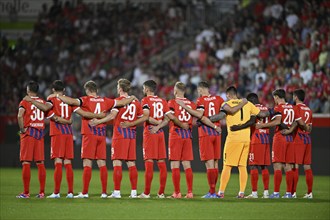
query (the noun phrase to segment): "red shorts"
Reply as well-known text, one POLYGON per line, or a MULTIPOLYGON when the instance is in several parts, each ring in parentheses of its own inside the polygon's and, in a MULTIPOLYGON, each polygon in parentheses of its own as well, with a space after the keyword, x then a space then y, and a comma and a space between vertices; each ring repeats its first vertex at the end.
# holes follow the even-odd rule
POLYGON ((189 161, 193 160, 192 141, 192 139, 188 138, 184 139, 178 138, 180 139, 169 139, 169 149, 168 147, 169 160, 178 161, 189 161))
POLYGON ((311 163, 311 157, 312 153, 311 152, 311 139, 309 134, 306 134, 298 133, 296 136, 294 144, 295 156, 295 163, 298 164, 310 165, 311 163))
POLYGON ((44 140, 43 138, 39 140, 26 134, 21 134, 20 137, 20 161, 44 161, 44 140))
POLYGON ((82 135, 82 139, 81 158, 84 159, 97 159, 106 160, 106 138, 105 136, 89 135, 82 135))
POLYGON ((70 134, 62 134, 60 135, 55 135, 51 137, 51 159, 60 158, 68 159, 72 159, 74 158, 73 141, 73 136, 70 134))
POLYGON ((217 160, 221 158, 221 136, 219 135, 215 136, 207 136, 199 137, 199 145, 200 155, 201 161, 213 160, 217 160))
POLYGON ((136 139, 113 139, 112 143, 111 152, 111 159, 114 160, 118 160, 135 161, 136 159, 136 139))
POLYGON ((249 161, 249 165, 270 165, 270 148, 269 144, 253 143, 250 144, 249 161))
POLYGON ((162 131, 161 133, 155 134, 145 134, 143 137, 143 154, 144 160, 151 159, 159 160, 162 159, 166 159, 166 154, 165 141, 164 134, 162 131))
POLYGON ((272 157, 272 162, 275 163, 294 163, 294 147, 293 140, 292 136, 275 135, 273 140, 272 157))

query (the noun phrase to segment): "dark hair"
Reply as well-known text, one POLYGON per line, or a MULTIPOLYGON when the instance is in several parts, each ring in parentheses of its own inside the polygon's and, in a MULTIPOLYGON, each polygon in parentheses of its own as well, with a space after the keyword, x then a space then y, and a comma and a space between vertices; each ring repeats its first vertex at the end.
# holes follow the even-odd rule
POLYGON ((285 90, 281 89, 276 89, 273 93, 272 92, 273 96, 277 96, 282 99, 286 99, 285 98, 286 95, 285 90))
POLYGON ((148 80, 144 82, 143 85, 143 86, 148 87, 151 92, 155 92, 157 87, 157 83, 153 80, 148 80))
POLYGON ((96 84, 95 82, 90 80, 91 81, 87 81, 84 85, 84 89, 87 90, 87 89, 91 92, 97 92, 97 88, 98 89, 96 84))
POLYGON ((65 88, 64 83, 60 80, 56 80, 52 83, 52 87, 55 91, 60 92, 64 91, 65 88))
POLYGON ((202 81, 198 83, 198 87, 207 88, 209 88, 209 86, 208 82, 204 81, 202 81))
POLYGON ((226 93, 229 93, 233 95, 237 95, 237 91, 236 87, 232 86, 231 86, 226 89, 226 93))
POLYGON ((247 96, 247 100, 253 103, 254 104, 259 104, 259 102, 258 95, 255 93, 249 93, 247 96))
POLYGON ((131 87, 131 82, 129 80, 125 79, 119 79, 117 83, 118 83, 119 87, 125 92, 129 92, 131 87))
POLYGON ((185 92, 186 86, 184 83, 180 82, 176 82, 175 87, 181 91, 181 92, 185 92))
POLYGON ((300 101, 304 101, 305 97, 305 91, 301 89, 296 89, 298 90, 294 90, 293 95, 297 96, 297 97, 300 101))
POLYGON ((39 87, 38 83, 34 81, 30 81, 27 85, 27 86, 29 89, 29 91, 36 93, 38 93, 39 87))

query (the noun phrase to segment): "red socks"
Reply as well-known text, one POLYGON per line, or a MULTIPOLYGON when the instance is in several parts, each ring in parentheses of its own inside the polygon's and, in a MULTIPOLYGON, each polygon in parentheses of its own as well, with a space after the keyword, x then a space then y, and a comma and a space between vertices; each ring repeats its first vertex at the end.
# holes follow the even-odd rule
POLYGON ((218 174, 217 173, 217 169, 207 169, 207 175, 209 186, 210 187, 209 191, 211 194, 215 193, 215 188, 216 178, 218 174))
POLYGON ((281 170, 275 170, 274 173, 274 192, 280 192, 280 187, 282 180, 282 174, 281 170))
POLYGON ((153 177, 153 162, 146 161, 145 164, 145 185, 144 194, 148 195, 150 194, 151 184, 153 177))
POLYGON ((45 191, 46 174, 46 170, 44 164, 39 164, 37 165, 38 169, 38 177, 40 185, 40 193, 44 193, 45 191))
POLYGON ((313 182, 313 174, 311 169, 307 169, 309 170, 305 170, 306 183, 307 185, 308 190, 307 192, 308 194, 312 192, 313 182))
POLYGON ((73 193, 73 180, 74 176, 73 175, 72 165, 71 163, 69 164, 65 164, 66 172, 66 176, 68 187, 68 193, 73 193))
POLYGON ((88 166, 85 166, 83 172, 83 189, 82 194, 87 194, 88 192, 89 185, 91 178, 91 172, 92 168, 88 166))
POLYGON ((250 171, 251 181, 252 191, 255 192, 257 191, 258 187, 258 169, 251 169, 250 171))
POLYGON ((31 176, 30 164, 23 164, 22 171, 22 177, 24 189, 24 194, 29 194, 29 188, 31 176))
POLYGON ((138 189, 137 188, 138 173, 137 170, 136 166, 132 166, 130 167, 129 168, 129 176, 131 185, 131 189, 134 190, 138 189))
POLYGON ((57 163, 55 164, 54 179, 54 193, 57 194, 60 192, 60 188, 62 179, 62 163, 57 163))
POLYGON ((268 190, 269 188, 269 173, 268 169, 263 169, 262 172, 262 177, 264 188, 264 190, 268 190))
POLYGON ((188 190, 188 193, 192 193, 193 183, 193 175, 192 168, 187 168, 185 171, 186 178, 186 182, 188 190))
POLYGON ((163 194, 165 189, 167 177, 167 170, 166 163, 164 162, 157 162, 160 173, 160 186, 158 194, 160 195, 163 194))
POLYGON ((172 180, 174 188, 174 192, 176 193, 180 193, 180 169, 178 168, 173 168, 172 171, 172 180))
POLYGON ((287 189, 286 187, 286 192, 290 192, 291 193, 293 187, 293 183, 294 173, 291 169, 290 171, 287 171, 286 174, 286 183, 287 189))
POLYGON ((299 176, 299 170, 297 168, 293 168, 295 169, 292 169, 293 173, 293 183, 292 194, 296 192, 298 182, 299 176))
MULTIPOLYGON (((105 166, 101 166, 103 167, 99 167, 100 172, 100 176, 102 187, 102 193, 106 193, 105 194, 107 193, 107 186, 108 176, 107 167, 105 166)), ((120 180, 121 182, 121 179, 120 180)), ((119 184, 120 186, 120 183, 119 184)))
POLYGON ((214 176, 215 180, 215 186, 216 186, 219 174, 219 170, 220 169, 216 168, 214 170, 215 174, 214 172, 215 178, 214 176))
POLYGON ((120 166, 114 166, 113 177, 114 186, 114 190, 118 190, 119 192, 120 188, 120 187, 122 179, 122 167, 120 166))

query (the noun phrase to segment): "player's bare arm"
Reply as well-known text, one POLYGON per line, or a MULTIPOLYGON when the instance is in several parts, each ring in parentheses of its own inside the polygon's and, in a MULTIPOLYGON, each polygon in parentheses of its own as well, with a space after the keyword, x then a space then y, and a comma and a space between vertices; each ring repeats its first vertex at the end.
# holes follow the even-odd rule
POLYGON ((104 118, 106 115, 107 114, 102 112, 100 113, 94 113, 85 111, 80 108, 78 109, 74 112, 85 118, 89 119, 98 118, 96 119, 104 118))
POLYGON ((25 109, 23 108, 19 108, 18 114, 17 119, 18 117, 18 123, 20 131, 20 133, 25 133, 27 129, 28 128, 24 128, 24 122, 23 118, 25 111, 25 109))
POLYGON ((214 129, 219 133, 221 133, 221 127, 216 125, 208 118, 204 116, 203 115, 201 119, 200 120, 200 121, 207 126, 212 128, 214 129))
POLYGON ((52 97, 56 97, 63 101, 65 103, 70 105, 79 106, 81 105, 81 103, 79 99, 73 98, 66 96, 58 94, 51 94, 52 95, 48 96, 48 99, 52 97))
POLYGON ((181 122, 178 118, 171 113, 167 113, 166 115, 170 120, 174 122, 174 124, 175 124, 183 129, 187 130, 188 128, 189 130, 189 124, 181 122))
POLYGON ((298 123, 299 127, 308 132, 311 132, 311 128, 310 123, 308 126, 301 118, 295 121, 298 123))
POLYGON ((72 124, 73 121, 72 118, 68 119, 65 119, 61 117, 54 114, 51 118, 51 120, 52 120, 59 123, 64 124, 72 124))
POLYGON ((36 107, 42 111, 46 112, 49 111, 52 107, 52 105, 50 103, 46 102, 46 104, 39 102, 33 99, 30 96, 26 96, 22 99, 29 102, 36 106, 36 107))
POLYGON ((112 112, 105 117, 100 119, 97 119, 95 118, 89 121, 89 124, 92 126, 96 126, 100 124, 105 123, 114 119, 114 117, 115 119, 118 113, 118 111, 113 110, 112 112))
POLYGON ((264 118, 270 116, 270 112, 268 111, 260 111, 257 116, 261 118, 264 118))
POLYGON ((155 125, 159 125, 162 121, 154 119, 155 118, 149 117, 148 120, 149 123, 155 125))
POLYGON ((222 107, 224 111, 225 110, 228 113, 226 114, 231 114, 231 115, 236 113, 238 111, 245 105, 248 103, 247 99, 245 98, 237 105, 232 107, 227 104, 226 104, 222 107))
POLYGON ((160 122, 159 124, 155 126, 151 126, 150 132, 154 134, 158 132, 161 128, 166 126, 170 120, 165 114, 164 120, 160 121, 160 122))
POLYGON ((252 126, 256 123, 256 119, 257 117, 253 115, 254 116, 251 116, 249 120, 245 123, 244 124, 234 125, 230 127, 231 132, 232 131, 236 131, 244 129, 252 126))
POLYGON ((281 130, 281 134, 285 135, 289 135, 290 134, 297 128, 298 124, 297 122, 293 122, 290 128, 284 129, 281 130))
POLYGON ((199 119, 203 116, 203 111, 201 110, 195 110, 190 108, 189 106, 185 105, 185 103, 181 100, 175 99, 177 100, 175 100, 177 104, 178 104, 183 108, 190 114, 195 117, 199 119))
POLYGON ((268 128, 276 126, 281 124, 281 117, 283 116, 279 115, 277 116, 271 121, 267 123, 262 123, 256 124, 256 129, 268 128))
POLYGON ((218 113, 219 114, 214 115, 209 118, 211 122, 213 122, 220 121, 220 120, 225 118, 226 116, 226 112, 223 110, 218 113))
POLYGON ((134 121, 130 122, 127 121, 123 122, 120 123, 120 126, 124 128, 133 127, 148 120, 149 118, 149 109, 144 109, 143 112, 143 116, 140 118, 134 121))
POLYGON ((118 100, 116 100, 116 106, 114 107, 121 107, 126 105, 130 103, 134 100, 137 100, 137 98, 133 95, 129 97, 124 99, 118 100))

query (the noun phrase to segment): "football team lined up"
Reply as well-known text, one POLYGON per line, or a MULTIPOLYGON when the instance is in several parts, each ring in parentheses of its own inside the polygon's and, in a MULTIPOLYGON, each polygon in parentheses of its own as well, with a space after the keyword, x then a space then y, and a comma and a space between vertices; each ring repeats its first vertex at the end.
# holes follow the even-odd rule
POLYGON ((89 198, 88 191, 91 178, 93 160, 95 159, 99 168, 102 188, 101 198, 121 198, 122 163, 126 162, 129 172, 131 187, 130 198, 150 198, 154 164, 156 160, 160 172, 158 198, 166 198, 164 194, 167 178, 165 137, 163 127, 169 124, 168 157, 170 161, 174 191, 168 198, 182 198, 180 187, 180 161, 186 175, 187 192, 184 198, 193 198, 193 172, 190 164, 193 159, 192 140, 192 125, 198 125, 200 159, 205 163, 209 190, 202 198, 224 198, 225 189, 229 181, 232 167, 238 167, 240 188, 237 198, 258 198, 257 188, 258 182, 258 168, 261 168, 264 190, 262 198, 280 198, 280 186, 282 179, 282 167, 286 173, 286 192, 283 198, 296 198, 299 165, 304 165, 308 190, 303 198, 313 198, 312 192, 313 178, 311 167, 311 140, 310 136, 312 117, 312 111, 303 103, 305 95, 304 91, 299 89, 294 91, 293 95, 296 105, 286 104, 285 99, 285 90, 277 89, 273 93, 275 108, 271 109, 260 104, 256 94, 250 93, 246 99, 238 99, 236 87, 231 86, 226 90, 227 102, 219 96, 210 95, 208 82, 200 82, 197 89, 199 97, 195 103, 185 98, 185 85, 181 82, 177 82, 174 87, 174 99, 167 101, 155 95, 157 84, 152 80, 147 80, 143 85, 144 98, 139 102, 135 96, 129 95, 130 81, 121 78, 116 85, 119 98, 113 99, 98 96, 98 87, 92 80, 84 84, 85 96, 77 98, 66 97, 63 81, 57 80, 52 83, 52 93, 45 101, 38 97, 38 83, 32 81, 27 84, 27 94, 19 104, 18 121, 20 132, 20 160, 22 164, 22 176, 24 191, 16 198, 30 198, 29 189, 31 175, 30 165, 33 160, 37 164, 40 189, 37 198, 44 198, 46 173, 44 162, 44 138, 45 118, 50 119, 51 157, 54 162, 54 192, 46 198, 60 198, 60 189, 62 178, 62 167, 64 162, 68 187, 67 198, 89 198), (73 193, 73 172, 71 162, 74 156, 73 151, 72 112, 82 116, 81 132, 82 136, 81 156, 83 163, 83 191, 74 197, 73 193), (139 196, 137 193, 138 174, 136 166, 136 126, 144 122, 143 141, 143 157, 145 165, 144 190, 139 196), (113 141, 111 147, 111 158, 114 170, 113 174, 114 190, 108 197, 107 190, 108 171, 106 165, 106 123, 113 119, 113 141), (221 157, 221 118, 226 120, 228 134, 226 138, 223 155, 223 169, 221 173, 219 190, 216 194, 216 186, 219 172, 218 161, 221 157), (269 195, 269 172, 267 168, 270 164, 270 151, 269 128, 276 126, 272 149, 272 160, 274 168, 274 192, 269 195), (252 194, 243 196, 248 178, 247 163, 250 167, 252 194))

